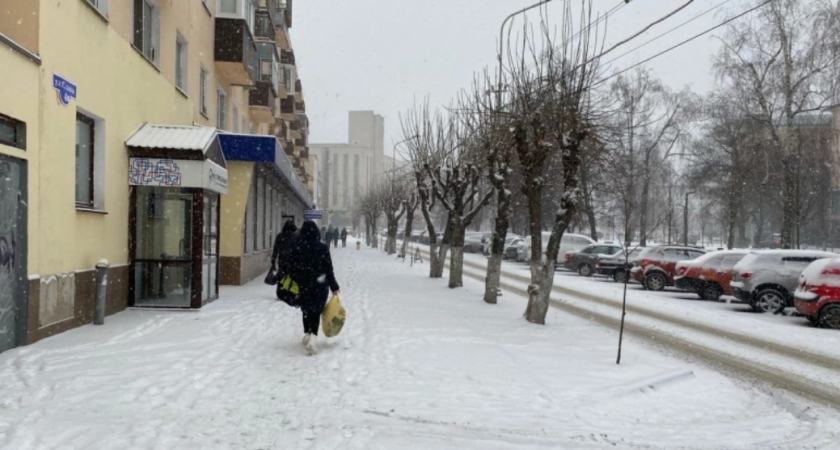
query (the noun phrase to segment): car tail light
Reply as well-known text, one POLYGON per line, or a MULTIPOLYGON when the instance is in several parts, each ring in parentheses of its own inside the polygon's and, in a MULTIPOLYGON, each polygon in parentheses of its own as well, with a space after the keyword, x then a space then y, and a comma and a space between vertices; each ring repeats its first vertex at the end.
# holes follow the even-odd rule
POLYGON ((679 267, 678 269, 678 273, 679 275, 683 275, 687 270, 687 268, 685 267, 679 267))
POLYGON ((640 261, 640 266, 644 267, 649 265, 651 264, 651 260, 647 259, 644 259, 640 261))
POLYGON ((570 253, 566 253, 565 255, 565 259, 568 260, 569 260, 571 256, 570 253))
POLYGON ((753 274, 753 272, 744 272, 740 274, 740 277, 743 279, 749 279, 753 274))

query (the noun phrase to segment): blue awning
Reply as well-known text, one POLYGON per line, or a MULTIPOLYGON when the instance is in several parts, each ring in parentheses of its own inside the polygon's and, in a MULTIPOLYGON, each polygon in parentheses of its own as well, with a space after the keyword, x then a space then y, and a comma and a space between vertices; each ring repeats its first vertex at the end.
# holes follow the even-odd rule
POLYGON ((251 135, 220 133, 218 136, 226 161, 248 161, 267 164, 271 165, 286 184, 308 208, 312 206, 311 198, 302 181, 298 178, 277 137, 264 135, 251 135))

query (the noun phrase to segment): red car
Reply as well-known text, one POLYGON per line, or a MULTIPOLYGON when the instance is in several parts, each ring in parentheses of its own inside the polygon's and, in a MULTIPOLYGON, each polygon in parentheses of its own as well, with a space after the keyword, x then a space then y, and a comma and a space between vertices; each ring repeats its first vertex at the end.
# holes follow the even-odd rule
POLYGON ((733 275, 733 266, 749 253, 744 250, 735 250, 733 251, 718 251, 708 253, 694 260, 683 261, 676 263, 676 273, 674 279, 675 286, 679 289, 696 293, 703 299, 717 302, 722 295, 731 295, 730 286, 733 275))
POLYGON ((815 260, 800 276, 798 285, 794 295, 794 304, 797 310, 806 317, 813 324, 827 328, 840 329, 840 258, 815 260))
POLYGON ((705 250, 692 247, 678 246, 657 246, 644 249, 634 262, 634 266, 631 270, 631 276, 642 284, 645 289, 656 291, 662 291, 668 286, 673 286, 677 261, 692 260, 705 254, 705 250))

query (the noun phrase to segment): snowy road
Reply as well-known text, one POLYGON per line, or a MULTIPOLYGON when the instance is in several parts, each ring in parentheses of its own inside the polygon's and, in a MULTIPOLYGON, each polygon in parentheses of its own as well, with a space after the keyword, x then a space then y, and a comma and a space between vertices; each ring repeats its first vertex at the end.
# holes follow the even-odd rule
MULTIPOLYGON (((800 326, 791 327, 797 319, 757 314, 733 314, 732 310, 703 308, 707 306, 729 306, 714 302, 685 301, 686 294, 642 292, 634 287, 628 293, 628 324, 630 332, 716 367, 722 368, 749 380, 760 381, 807 397, 840 410, 840 341, 836 332, 800 326)), ((622 285, 601 279, 580 277, 576 274, 561 271, 556 274, 552 297, 554 306, 577 315, 597 320, 615 330, 620 313, 622 285)), ((529 279, 526 265, 508 263, 503 266, 503 288, 525 297, 529 279)), ((482 281, 485 275, 486 259, 479 255, 466 255, 464 275, 482 281)))
POLYGON ((271 289, 258 281, 242 288, 223 288, 222 298, 199 312, 128 311, 108 318, 105 327, 86 326, 0 356, 0 449, 466 449, 768 449, 835 448, 840 436, 840 417, 835 411, 809 405, 797 398, 730 377, 670 355, 630 338, 622 366, 614 365, 616 334, 603 327, 553 308, 545 327, 527 324, 521 317, 525 299, 505 295, 499 305, 489 306, 481 302, 482 284, 467 279, 465 289, 448 290, 442 280, 427 279, 427 265, 411 267, 375 251, 334 250, 336 269, 349 319, 343 334, 325 345, 319 355, 307 358, 300 343, 299 313, 273 300, 271 289))

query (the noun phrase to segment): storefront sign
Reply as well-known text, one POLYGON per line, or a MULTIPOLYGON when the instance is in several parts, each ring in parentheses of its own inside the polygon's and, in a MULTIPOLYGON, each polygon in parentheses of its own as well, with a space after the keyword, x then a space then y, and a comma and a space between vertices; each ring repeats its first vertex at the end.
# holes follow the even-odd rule
POLYGON ((76 86, 64 78, 54 73, 53 80, 53 87, 57 90, 60 102, 65 106, 69 105, 71 99, 76 98, 77 89, 76 86))
POLYGON ((189 188, 203 188, 222 194, 227 194, 227 179, 228 175, 226 169, 210 161, 181 160, 146 158, 130 158, 129 177, 129 184, 140 186, 180 187, 189 188))
POLYGON ((321 220, 323 217, 323 210, 305 210, 304 213, 304 220, 321 220))

